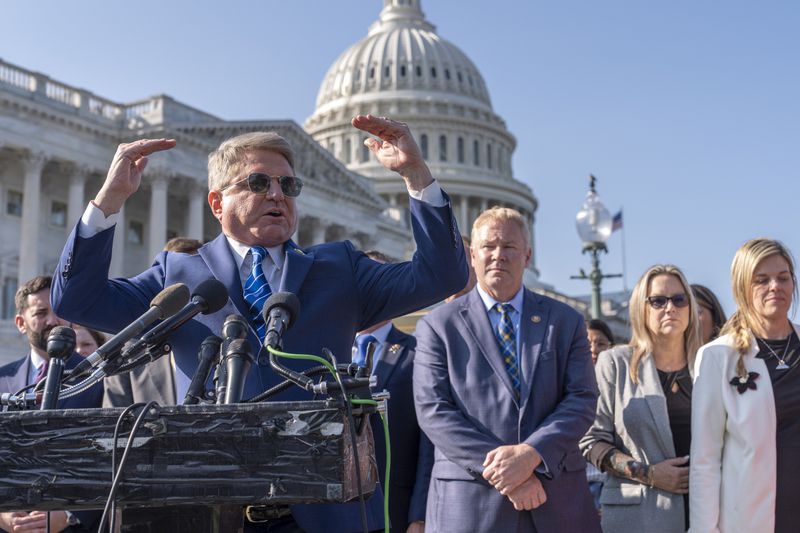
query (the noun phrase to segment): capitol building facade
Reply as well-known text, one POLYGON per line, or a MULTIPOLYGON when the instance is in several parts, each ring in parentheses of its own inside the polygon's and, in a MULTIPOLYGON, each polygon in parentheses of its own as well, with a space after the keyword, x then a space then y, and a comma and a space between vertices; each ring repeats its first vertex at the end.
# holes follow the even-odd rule
MULTIPOLYGON (((363 147, 363 137, 349 123, 355 114, 385 115, 409 123, 434 175, 450 195, 461 230, 467 236, 473 220, 485 208, 499 204, 520 210, 529 222, 533 241, 537 201, 530 188, 514 178, 511 161, 516 142, 502 118, 493 111, 486 85, 478 69, 460 49, 437 35, 435 27, 425 19, 418 0, 384 0, 384 8, 366 36, 338 57, 322 81, 315 109, 302 127, 292 121, 227 121, 162 94, 131 103, 120 103, 0 60, 0 285, 3 291, 0 312, 0 363, 24 355, 27 343, 14 327, 14 294, 19 284, 38 274, 52 274, 65 240, 102 183, 117 144, 145 137, 175 137, 179 146, 151 160, 139 191, 130 198, 116 227, 110 276, 129 276, 146 269, 170 237, 184 236, 206 241, 218 235, 219 227, 207 206, 207 154, 226 138, 249 131, 273 130, 286 137, 296 150, 296 173, 307 183, 298 201, 300 220, 295 240, 301 247, 333 240, 350 239, 360 249, 376 248, 393 257, 406 258, 414 251, 407 215, 407 196, 402 181, 385 171, 363 147)), ((540 287, 534 259, 524 277, 527 287, 540 287)))

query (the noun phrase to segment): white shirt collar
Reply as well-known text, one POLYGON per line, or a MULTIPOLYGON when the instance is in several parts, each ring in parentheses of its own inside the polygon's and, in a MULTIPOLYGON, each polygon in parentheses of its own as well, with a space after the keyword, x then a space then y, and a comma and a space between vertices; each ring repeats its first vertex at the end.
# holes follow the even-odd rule
MULTIPOLYGON (((235 260, 240 273, 242 273, 242 267, 251 247, 240 242, 227 235, 226 238, 235 260)), ((276 270, 282 270, 285 258, 284 244, 280 245, 266 248, 270 257, 275 265, 276 270)), ((249 269, 244 278, 249 275, 249 269)))
POLYGON ((46 361, 43 357, 38 354, 31 348, 30 354, 31 362, 32 366, 38 370, 46 361))
POLYGON ((506 302, 500 302, 496 300, 485 291, 483 289, 479 284, 475 285, 488 313, 497 303, 510 303, 516 312, 520 313, 522 309, 524 292, 524 286, 521 287, 512 299, 506 302))

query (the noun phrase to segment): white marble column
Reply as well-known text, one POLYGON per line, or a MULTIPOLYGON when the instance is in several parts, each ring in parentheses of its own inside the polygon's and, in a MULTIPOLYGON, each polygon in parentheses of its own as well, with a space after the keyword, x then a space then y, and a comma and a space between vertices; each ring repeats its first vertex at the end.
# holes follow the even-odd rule
POLYGON ((191 238, 196 239, 202 242, 204 239, 204 229, 203 225, 204 217, 204 207, 206 204, 206 188, 197 183, 193 183, 188 192, 189 196, 188 202, 189 206, 186 225, 185 236, 191 238))
POLYGON ((125 270, 125 252, 127 241, 127 222, 125 216, 125 206, 123 205, 119 212, 119 218, 114 230, 114 237, 112 251, 112 256, 109 273, 110 277, 124 277, 127 273, 125 270))
POLYGON ((319 219, 315 219, 314 223, 312 237, 312 244, 321 244, 326 242, 325 236, 326 234, 326 223, 319 219))
POLYGON ((42 171, 47 161, 46 155, 37 151, 22 158, 24 186, 22 211, 18 281, 20 286, 30 279, 40 274, 39 255, 41 215, 42 208, 41 203, 41 185, 42 171))
POLYGON ((88 168, 83 166, 74 167, 69 179, 68 207, 66 225, 68 231, 71 231, 73 227, 77 224, 79 219, 82 215, 86 208, 84 201, 85 191, 85 185, 88 174, 88 168))
POLYGON ((167 227, 167 177, 160 175, 156 175, 150 179, 150 202, 148 243, 149 257, 152 258, 162 251, 166 241, 167 227))
POLYGON ((462 232, 467 231, 470 226, 469 221, 468 207, 469 197, 465 195, 460 195, 460 210, 459 227, 462 232))

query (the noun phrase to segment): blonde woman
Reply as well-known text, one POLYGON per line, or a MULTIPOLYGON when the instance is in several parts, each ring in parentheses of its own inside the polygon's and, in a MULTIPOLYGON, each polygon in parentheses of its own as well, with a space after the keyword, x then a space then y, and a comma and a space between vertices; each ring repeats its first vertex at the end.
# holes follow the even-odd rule
POLYGON ((721 337, 701 348, 696 359, 693 404, 691 464, 691 523, 693 532, 800 532, 800 400, 800 343, 797 326, 789 321, 789 310, 798 296, 794 262, 789 251, 778 241, 761 238, 746 242, 736 253, 731 268, 733 295, 738 308, 725 325, 721 337))
POLYGON ((688 283, 679 269, 671 265, 655 265, 645 272, 633 290, 629 305, 632 330, 631 344, 609 349, 599 357, 595 369, 600 394, 595 422, 580 444, 585 457, 593 464, 609 474, 601 492, 602 528, 605 533, 640 531, 652 533, 684 532, 689 525, 685 497, 689 487, 688 455, 691 437, 690 431, 692 386, 690 372, 693 356, 700 344, 700 331, 696 305, 688 283))

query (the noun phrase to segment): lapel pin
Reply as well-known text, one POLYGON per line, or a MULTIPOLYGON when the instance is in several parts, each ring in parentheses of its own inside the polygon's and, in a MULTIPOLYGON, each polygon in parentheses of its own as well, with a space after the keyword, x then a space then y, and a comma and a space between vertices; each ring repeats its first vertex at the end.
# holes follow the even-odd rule
POLYGON ((389 349, 390 353, 394 354, 400 350, 401 349, 401 345, 399 344, 392 344, 389 349))
POLYGON ((542 318, 538 315, 533 315, 531 319, 531 320, 533 323, 537 323, 541 322, 542 318))

